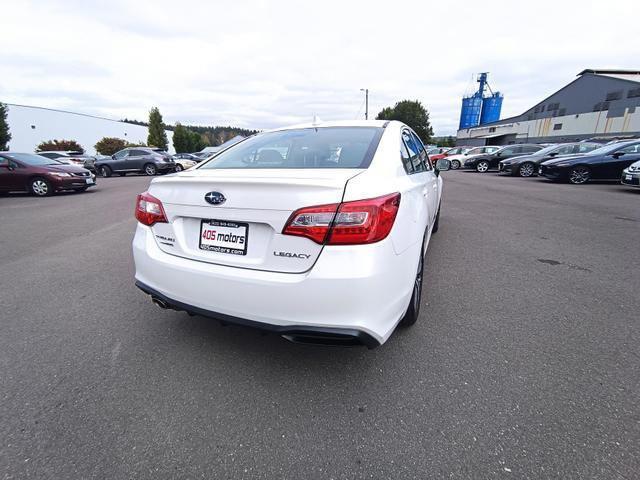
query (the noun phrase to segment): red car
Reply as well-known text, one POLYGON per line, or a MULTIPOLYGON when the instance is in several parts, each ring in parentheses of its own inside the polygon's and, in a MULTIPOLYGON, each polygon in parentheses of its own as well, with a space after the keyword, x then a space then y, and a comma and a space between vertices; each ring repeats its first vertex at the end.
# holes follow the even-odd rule
POLYGON ((429 158, 432 162, 434 162, 447 156, 447 152, 452 149, 449 147, 436 147, 438 148, 434 148, 430 149, 427 153, 429 158))
POLYGON ((26 191, 38 196, 46 196, 58 191, 66 190, 83 191, 90 187, 95 185, 95 177, 89 170, 76 166, 66 164, 38 155, 26 153, 0 152, 0 192, 26 191))

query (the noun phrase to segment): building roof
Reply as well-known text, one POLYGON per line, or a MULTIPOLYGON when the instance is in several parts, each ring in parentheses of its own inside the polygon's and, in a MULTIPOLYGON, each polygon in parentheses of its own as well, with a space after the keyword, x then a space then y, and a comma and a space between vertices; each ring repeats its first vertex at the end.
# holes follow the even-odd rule
POLYGON ((638 70, 607 69, 585 69, 578 74, 579 77, 585 74, 591 74, 610 77, 640 83, 640 71, 638 70))

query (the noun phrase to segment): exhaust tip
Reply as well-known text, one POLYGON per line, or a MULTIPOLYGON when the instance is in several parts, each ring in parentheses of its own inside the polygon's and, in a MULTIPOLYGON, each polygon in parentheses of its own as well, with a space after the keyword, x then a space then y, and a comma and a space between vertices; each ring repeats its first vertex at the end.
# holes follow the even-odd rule
POLYGON ((152 303, 162 309, 167 309, 170 307, 169 306, 165 301, 161 299, 156 297, 152 297, 152 303))

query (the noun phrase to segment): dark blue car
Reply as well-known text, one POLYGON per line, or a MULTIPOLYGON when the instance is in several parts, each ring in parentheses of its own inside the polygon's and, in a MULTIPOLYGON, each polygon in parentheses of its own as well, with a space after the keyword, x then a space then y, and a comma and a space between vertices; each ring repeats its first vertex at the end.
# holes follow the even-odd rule
POLYGON ((565 156, 543 162, 540 166, 539 174, 549 179, 567 181, 573 184, 583 184, 591 180, 619 180, 624 169, 640 159, 640 140, 636 140, 620 142, 603 146, 586 154, 577 156, 565 156))

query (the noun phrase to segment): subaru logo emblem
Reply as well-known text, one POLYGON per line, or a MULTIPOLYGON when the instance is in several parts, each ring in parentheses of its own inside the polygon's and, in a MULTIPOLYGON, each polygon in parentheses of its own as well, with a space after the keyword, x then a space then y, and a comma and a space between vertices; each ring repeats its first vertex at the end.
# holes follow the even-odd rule
POLYGON ((205 200, 210 204, 215 205, 219 205, 225 202, 226 200, 225 196, 223 194, 213 191, 215 192, 209 192, 204 196, 205 200))

